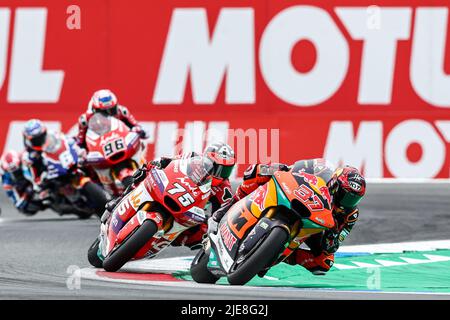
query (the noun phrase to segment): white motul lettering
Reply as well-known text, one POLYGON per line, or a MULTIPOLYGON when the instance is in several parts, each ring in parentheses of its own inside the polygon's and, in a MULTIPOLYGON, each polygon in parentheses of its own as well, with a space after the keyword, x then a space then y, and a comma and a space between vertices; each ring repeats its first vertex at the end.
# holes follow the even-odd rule
POLYGON ((380 8, 378 13, 380 16, 380 28, 367 28, 367 8, 363 7, 351 8, 344 8, 340 7, 335 9, 336 13, 345 25, 354 40, 364 40, 358 97, 358 103, 363 104, 390 104, 392 97, 392 88, 396 57, 397 43, 400 40, 408 40, 410 36, 410 27, 412 10, 409 8, 380 8))
POLYGON ((11 73, 7 100, 11 103, 23 103, 28 102, 39 103, 53 103, 59 100, 61 90, 64 76, 64 72, 60 70, 46 71, 42 70, 44 53, 47 10, 46 8, 20 8, 15 11, 14 38, 11 61, 11 73))
POLYGON ((394 177, 401 178, 432 178, 436 176, 442 168, 445 158, 446 149, 445 145, 431 124, 422 120, 409 120, 401 123, 394 128, 389 134, 386 140, 385 151, 385 158, 387 167, 394 177), (422 155, 420 160, 412 163, 407 156, 407 148, 413 143, 418 143, 422 149, 422 155))
POLYGON ((184 151, 192 151, 201 154, 203 150, 204 136, 205 135, 206 123, 202 121, 195 121, 191 122, 187 122, 184 127, 182 147, 184 151))
POLYGON ((209 123, 207 133, 207 140, 206 145, 210 145, 214 143, 221 142, 227 143, 228 139, 228 136, 229 122, 217 121, 218 122, 213 121, 209 123))
POLYGON ((228 104, 255 103, 254 18, 253 8, 229 8, 221 10, 212 36, 210 39, 206 9, 201 8, 193 9, 174 9, 153 99, 154 104, 179 104, 183 102, 189 72, 191 81, 193 99, 196 104, 213 104, 216 100, 221 85, 226 74, 226 84, 225 99, 228 104))
POLYGON ((355 138, 353 132, 353 123, 349 121, 335 121, 331 123, 325 148, 323 157, 338 165, 346 164, 354 166, 358 168, 364 168, 364 172, 367 177, 378 178, 383 176, 382 141, 383 126, 381 121, 364 121, 360 123, 358 131, 355 138))
POLYGON ((263 34, 259 52, 262 75, 270 89, 279 97, 288 103, 298 106, 312 106, 323 102, 330 98, 340 87, 346 75, 349 62, 349 50, 347 42, 328 13, 324 10, 313 6, 293 6, 282 11, 271 20, 263 34), (301 40, 307 39, 312 42, 317 52, 317 59, 313 69, 305 73, 298 72, 293 66, 291 56, 294 45, 301 40))
POLYGON ((5 78, 7 70, 7 63, 8 41, 9 32, 10 18, 10 10, 3 7, 0 11, 0 89, 2 89, 5 78))
POLYGON ((412 55, 410 69, 410 74, 411 82, 417 94, 428 103, 438 107, 450 107, 450 75, 445 74, 444 67, 445 50, 446 46, 445 42, 447 37, 448 8, 441 8, 421 7, 416 10, 413 42, 412 47, 412 55))
POLYGON ((174 121, 170 121, 164 122, 158 122, 157 132, 157 136, 155 148, 155 159, 163 156, 170 157, 174 155, 175 144, 178 136, 178 122, 174 121))
POLYGON ((448 144, 449 142, 450 144, 450 121, 446 120, 439 120, 435 122, 436 127, 437 127, 448 144))
POLYGON ((145 142, 146 146, 148 144, 153 144, 155 143, 155 139, 156 123, 154 122, 149 122, 143 121, 139 123, 141 124, 141 125, 144 129, 148 135, 148 137, 145 142))

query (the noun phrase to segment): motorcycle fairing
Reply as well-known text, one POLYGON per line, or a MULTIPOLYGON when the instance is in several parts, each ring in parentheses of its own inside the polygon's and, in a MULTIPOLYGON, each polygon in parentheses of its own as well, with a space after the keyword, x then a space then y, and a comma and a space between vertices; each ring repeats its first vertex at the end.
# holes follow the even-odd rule
MULTIPOLYGON (((299 233, 290 240, 299 244, 311 235, 320 232, 325 229, 334 227, 334 220, 331 214, 330 204, 325 194, 326 183, 319 177, 312 180, 312 176, 306 177, 295 177, 289 172, 275 172, 271 180, 231 207, 219 224, 217 234, 210 234, 211 246, 210 264, 212 273, 214 270, 215 260, 219 261, 221 266, 226 273, 230 271, 240 250, 254 244, 275 226, 284 226, 266 218, 261 218, 262 214, 275 207, 282 206, 295 211, 292 205, 295 201, 303 200, 305 206, 309 204, 313 209, 316 204, 317 198, 324 203, 322 208, 300 218, 302 226, 299 233), (311 186, 313 190, 313 199, 307 199, 299 198, 297 190, 303 186, 311 186), (250 237, 254 233, 256 241, 249 241, 243 246, 243 239, 250 237)), ((215 270, 216 274, 221 272, 215 270)))
POLYGON ((52 152, 44 152, 43 155, 47 168, 47 172, 46 179, 50 180, 55 179, 62 176, 67 175, 72 167, 77 164, 78 160, 78 156, 76 151, 74 147, 63 137, 61 137, 60 147, 56 150, 52 152))

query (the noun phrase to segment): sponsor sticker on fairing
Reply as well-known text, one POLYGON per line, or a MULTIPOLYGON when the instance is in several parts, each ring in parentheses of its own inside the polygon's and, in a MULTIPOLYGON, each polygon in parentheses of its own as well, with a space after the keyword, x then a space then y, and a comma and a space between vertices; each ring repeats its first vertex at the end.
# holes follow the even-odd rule
POLYGON ((205 211, 202 209, 198 207, 193 207, 189 209, 190 210, 186 212, 183 214, 187 216, 191 219, 196 222, 203 222, 206 220, 205 211))
MULTIPOLYGON (((157 169, 152 169, 151 172, 151 176, 153 181, 156 185, 161 193, 164 192, 165 188, 168 185, 163 183, 163 179, 162 179, 164 172, 160 171, 159 173, 157 169)), ((164 175, 164 176, 166 179, 168 178, 164 175)))
POLYGON ((228 250, 231 251, 231 250, 236 242, 237 240, 228 228, 226 224, 223 224, 220 229, 220 233, 223 241, 228 250))

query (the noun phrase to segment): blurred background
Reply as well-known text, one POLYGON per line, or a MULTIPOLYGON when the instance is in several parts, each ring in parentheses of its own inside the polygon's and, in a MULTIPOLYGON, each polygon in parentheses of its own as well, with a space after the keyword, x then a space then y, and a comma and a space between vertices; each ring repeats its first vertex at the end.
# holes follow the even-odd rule
POLYGON ((240 165, 236 176, 241 176, 247 164, 257 161, 290 163, 303 158, 325 157, 334 162, 351 164, 361 169, 368 178, 448 178, 450 174, 448 148, 450 136, 450 57, 447 1, 376 1, 295 1, 133 1, 133 5, 121 0, 39 1, 17 1, 3 0, 0 9, 0 148, 21 148, 22 142, 19 133, 25 120, 38 117, 51 126, 69 133, 85 110, 94 91, 106 87, 116 93, 120 104, 126 105, 149 132, 148 159, 175 153, 177 148, 201 150, 209 140, 226 140, 235 147, 240 165))

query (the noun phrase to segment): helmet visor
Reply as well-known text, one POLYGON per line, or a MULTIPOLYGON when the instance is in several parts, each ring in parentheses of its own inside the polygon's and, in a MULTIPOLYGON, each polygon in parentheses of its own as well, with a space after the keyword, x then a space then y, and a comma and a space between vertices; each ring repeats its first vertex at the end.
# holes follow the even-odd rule
POLYGON ((217 178, 228 179, 230 176, 232 172, 234 167, 233 165, 229 166, 222 165, 215 163, 213 169, 212 175, 217 178))
POLYGON ((41 150, 46 140, 46 133, 42 133, 34 137, 32 137, 29 139, 31 147, 36 150, 41 150))
POLYGON ((339 194, 343 196, 338 198, 340 198, 339 203, 339 205, 344 207, 351 208, 355 207, 358 205, 362 198, 362 196, 354 194, 350 192, 346 192, 344 191, 339 194))

